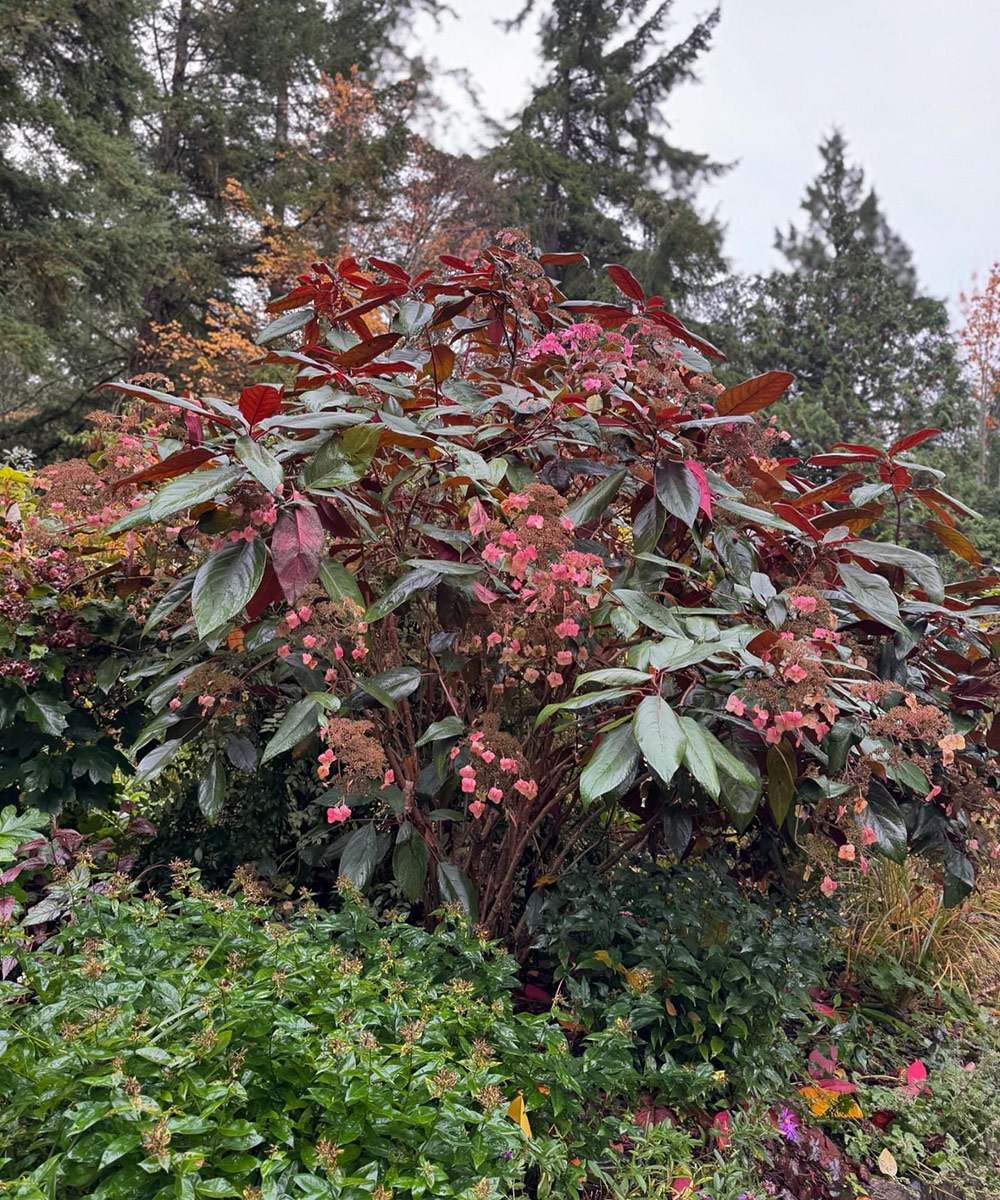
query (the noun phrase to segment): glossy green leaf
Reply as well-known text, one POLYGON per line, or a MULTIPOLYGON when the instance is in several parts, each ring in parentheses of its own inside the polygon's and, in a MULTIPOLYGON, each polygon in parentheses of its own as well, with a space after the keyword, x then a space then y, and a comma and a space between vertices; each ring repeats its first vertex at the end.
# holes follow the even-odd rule
POLYGON ((397 834, 392 861, 393 873, 408 898, 415 903, 422 895, 430 857, 429 849, 424 839, 410 821, 402 821, 397 834))
POLYGON ((472 921, 478 920, 478 904, 475 889, 470 878, 451 862, 440 861, 437 866, 437 878, 439 891, 444 902, 458 902, 472 921))
POLYGON ((362 478, 368 469, 379 443, 382 428, 375 424, 356 425, 333 437, 323 444, 303 472, 304 483, 309 489, 322 490, 345 486, 362 478))
POLYGON ((364 615, 364 622, 371 623, 378 621, 398 607, 416 593, 427 590, 440 582, 441 576, 438 571, 425 568, 419 568, 411 571, 394 582, 385 593, 370 605, 364 615))
POLYGON ((713 799, 718 799, 720 794, 720 783, 715 756, 714 738, 696 721, 687 717, 680 717, 680 724, 685 740, 683 759, 684 764, 696 780, 713 799))
POLYGON ((225 767, 221 756, 217 753, 211 757, 207 768, 201 776, 198 785, 198 802, 200 810, 210 824, 214 824, 220 813, 225 801, 227 783, 225 767))
POLYGON ((623 468, 613 472, 593 486, 570 504, 566 511, 566 515, 572 522, 575 527, 585 526, 596 520, 605 513, 620 489, 628 472, 623 468))
POLYGON ((320 706, 313 698, 305 697, 290 708, 265 748, 260 760, 262 764, 297 745, 306 737, 317 732, 318 720, 321 710, 320 706))
POLYGON ((349 599, 362 610, 366 607, 362 594, 355 578, 342 564, 331 558, 323 558, 319 564, 318 575, 329 597, 333 600, 349 599))
POLYGON ((664 785, 668 784, 684 758, 686 741, 680 722, 669 704, 659 696, 646 696, 638 706, 633 717, 633 733, 647 764, 664 785))
POLYGON ((260 585, 266 565, 267 553, 262 539, 255 537, 251 539, 227 543, 222 550, 211 553, 199 568, 195 576, 192 592, 192 610, 200 638, 227 624, 243 610, 260 585))
POLYGON ((874 844, 882 854, 894 862, 901 863, 905 860, 907 851, 907 833, 902 813, 896 801, 880 781, 873 777, 869 780, 865 795, 866 806, 860 818, 863 825, 870 829, 875 836, 874 844))
POLYGON ((351 834, 344 848, 339 865, 339 874, 347 877, 360 891, 365 888, 373 875, 377 859, 377 835, 374 822, 369 821, 351 834))
POLYGON ((688 527, 693 525, 698 516, 700 501, 700 492, 698 483, 693 474, 681 461, 668 459, 660 462, 655 469, 655 484, 656 496, 665 509, 688 527))
POLYGON ((580 795, 583 802, 587 804, 629 783, 635 774, 639 759, 639 747, 634 735, 631 722, 625 722, 603 734, 599 743, 583 770, 580 781, 580 795))
POLYGON ((901 619, 897 599, 890 586, 884 578, 866 571, 850 564, 840 563, 837 568, 842 581, 849 596, 862 611, 887 626, 903 633, 909 632, 901 619))
POLYGON ((944 599, 944 582, 937 564, 928 556, 915 550, 890 543, 875 542, 859 539, 849 543, 848 548, 851 553, 878 563, 899 567, 914 578, 924 590, 930 603, 941 604, 944 599))
POLYGON ((150 502, 149 517, 150 521, 161 521, 178 513, 215 498, 226 492, 238 481, 242 474, 242 467, 226 466, 205 470, 198 470, 174 480, 164 486, 150 502))
POLYGON ((277 493, 281 487, 284 477, 284 472, 280 462, 265 448, 251 437, 244 435, 236 439, 235 447, 237 456, 253 477, 270 493, 277 493))

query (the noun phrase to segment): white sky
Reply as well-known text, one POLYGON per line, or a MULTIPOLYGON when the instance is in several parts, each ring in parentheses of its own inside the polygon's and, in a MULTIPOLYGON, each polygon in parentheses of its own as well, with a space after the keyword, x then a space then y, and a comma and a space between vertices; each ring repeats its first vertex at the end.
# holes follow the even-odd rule
MULTIPOLYGON (((839 125, 877 193, 893 227, 912 247, 924 288, 952 302, 977 270, 983 276, 1000 251, 1000 0, 722 0, 722 19, 700 69, 701 82, 673 92, 665 112, 675 143, 737 164, 727 176, 703 191, 703 207, 716 211, 727 227, 726 251, 737 270, 762 271, 774 264, 773 230, 795 219, 806 185, 820 169, 816 148, 822 135, 839 125)), ((468 70, 489 116, 502 119, 517 110, 539 72, 532 29, 505 35, 494 22, 519 10, 522 0, 450 0, 456 17, 418 23, 417 38, 444 70, 468 70)), ((450 149, 474 149, 483 129, 457 88, 446 89, 457 110, 443 134, 450 149)), ((682 37, 695 17, 712 9, 711 0, 675 0, 672 28, 682 37)))

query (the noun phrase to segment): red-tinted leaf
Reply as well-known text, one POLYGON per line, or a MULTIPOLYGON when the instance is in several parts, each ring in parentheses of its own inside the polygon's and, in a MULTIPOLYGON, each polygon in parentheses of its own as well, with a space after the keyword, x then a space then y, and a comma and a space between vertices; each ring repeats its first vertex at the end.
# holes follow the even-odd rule
POLYGON ((882 456, 882 451, 877 447, 867 444, 843 443, 834 443, 831 448, 833 450, 839 450, 859 454, 874 454, 878 457, 882 456))
POLYGON ((826 453, 812 456, 808 461, 808 465, 815 466, 830 466, 852 464, 870 461, 877 461, 880 456, 875 450, 865 453, 826 453))
POLYGON ((409 285, 410 281, 410 276, 400 265, 390 261, 381 259, 374 256, 369 256, 368 261, 371 266, 396 279, 403 283, 409 285))
POLYGON ((114 390, 143 399, 150 400, 161 404, 186 410, 228 426, 229 422, 225 420, 211 410, 195 403, 183 396, 178 396, 137 385, 125 383, 109 383, 98 385, 97 390, 114 390))
POLYGON ((260 384, 242 389, 239 400, 239 411, 251 429, 258 423, 276 414, 281 406, 284 394, 284 388, 268 384, 260 384))
POLYGON ((794 380, 794 376, 788 372, 780 371, 771 371, 725 390, 716 399, 716 409, 720 416, 740 416, 755 412, 777 401, 784 393, 794 380))
POLYGON ((194 470, 213 458, 215 453, 204 447, 197 447, 192 449, 176 452, 160 462, 115 482, 112 486, 112 493, 125 486, 156 480, 170 479, 194 470))
POLYGON ((569 266, 581 263, 589 266, 589 260, 586 255, 579 252, 554 252, 541 255, 538 260, 541 265, 569 266))
POLYGON ((851 487, 864 480, 865 476, 858 472, 848 472, 828 483, 803 494, 791 502, 795 507, 802 507, 817 504, 836 499, 843 499, 851 487))
POLYGON ((589 316, 603 328, 616 328, 635 318, 635 314, 630 310, 621 306, 593 301, 583 300, 564 301, 559 307, 573 314, 585 314, 589 316))
POLYGON ((312 505, 298 504, 291 510, 283 510, 278 516, 271 542, 271 551, 273 566, 286 601, 292 604, 316 578, 324 549, 323 527, 317 510, 312 505))
POLYGON ((926 428, 905 436, 891 445, 887 451, 887 456, 891 458, 897 454, 905 452, 926 440, 940 433, 940 429, 926 428))
POLYGON ((439 255, 439 262, 453 269, 471 273, 474 269, 472 265, 457 257, 452 255, 439 255))
POLYGON ((712 494, 704 468, 698 463, 692 460, 686 460, 685 465, 694 477, 698 485, 699 493, 699 508, 711 519, 712 515, 711 504, 712 494))
POLYGON ((962 533, 941 522, 929 521, 924 523, 924 527, 934 533, 942 545, 974 566, 979 566, 982 560, 980 555, 970 540, 962 533))
POLYGON ((204 432, 201 419, 197 414, 185 411, 183 414, 184 423, 188 433, 188 439, 191 445, 196 447, 200 445, 204 439, 204 432))
POLYGON ((246 606, 246 613, 251 621, 256 621, 268 607, 282 598, 282 589, 276 573, 269 558, 260 583, 256 591, 246 606))
POLYGON ((673 315, 656 309, 647 308, 643 314, 645 318, 663 326, 668 329, 675 338, 693 347, 707 356, 720 361, 726 361, 726 355, 709 341, 694 334, 689 330, 673 315))
POLYGON ((401 335, 397 333, 383 333, 363 342, 336 356, 335 361, 342 368, 352 368, 361 366, 370 362, 386 351, 392 348, 400 340, 401 335))
POLYGON ((728 1111, 724 1110, 716 1114, 712 1122, 712 1131, 716 1139, 720 1149, 724 1149, 729 1145, 730 1139, 729 1135, 730 1127, 730 1115, 728 1111))
POLYGON ((616 264, 605 264, 605 271, 615 284, 618 289, 631 299, 641 303, 645 301, 645 292, 641 285, 632 273, 622 265, 616 264))

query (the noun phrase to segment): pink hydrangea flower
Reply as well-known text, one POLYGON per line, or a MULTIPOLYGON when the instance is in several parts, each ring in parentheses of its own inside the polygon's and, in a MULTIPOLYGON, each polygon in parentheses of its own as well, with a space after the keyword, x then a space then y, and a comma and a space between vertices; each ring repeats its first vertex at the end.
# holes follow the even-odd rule
POLYGON ((536 798, 538 793, 538 786, 535 780, 527 780, 520 778, 514 784, 514 789, 527 799, 532 800, 536 798))
POLYGON ((469 805, 469 810, 472 814, 474 818, 478 820, 482 815, 486 808, 486 806, 482 800, 474 800, 469 805))
POLYGON ((351 810, 345 803, 338 806, 327 808, 327 821, 332 824, 344 822, 351 816, 351 810))
POLYGON ((815 612, 818 602, 817 598, 813 596, 801 595, 792 597, 791 602, 792 606, 799 612, 805 614, 815 612))
POLYGON ((730 695, 726 702, 725 711, 740 717, 744 716, 745 712, 745 706, 744 702, 734 695, 730 695))

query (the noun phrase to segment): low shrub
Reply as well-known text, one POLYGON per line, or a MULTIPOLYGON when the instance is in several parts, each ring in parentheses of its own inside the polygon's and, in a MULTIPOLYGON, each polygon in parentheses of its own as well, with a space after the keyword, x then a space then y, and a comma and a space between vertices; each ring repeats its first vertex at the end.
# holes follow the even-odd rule
POLYGON ((642 1086, 655 1090, 667 1104, 686 1104, 720 1091, 742 1097, 751 1092, 785 1086, 800 1057, 781 1023, 802 1015, 808 987, 817 983, 829 950, 829 918, 824 905, 781 903, 733 881, 719 861, 672 867, 621 868, 603 879, 580 873, 562 881, 534 907, 535 945, 571 1008, 572 1019, 592 1033, 627 1021, 634 1037, 635 1066, 642 1086))
POLYGON ((575 1195, 589 1168, 590 1153, 608 1145, 607 1131, 586 1128, 579 1096, 617 1036, 594 1043, 592 1057, 573 1058, 555 1021, 512 1012, 513 959, 448 914, 432 934, 392 918, 382 925, 346 881, 339 913, 322 912, 307 900, 273 910, 257 879, 245 871, 243 896, 204 891, 195 872, 175 863, 175 888, 166 899, 93 893, 75 909, 73 923, 29 954, 10 925, 3 953, 17 956, 20 968, 0 989, 0 1172, 12 1197, 104 1200, 206 1196, 327 1198, 484 1197, 529 1178, 537 1194, 575 1195))

